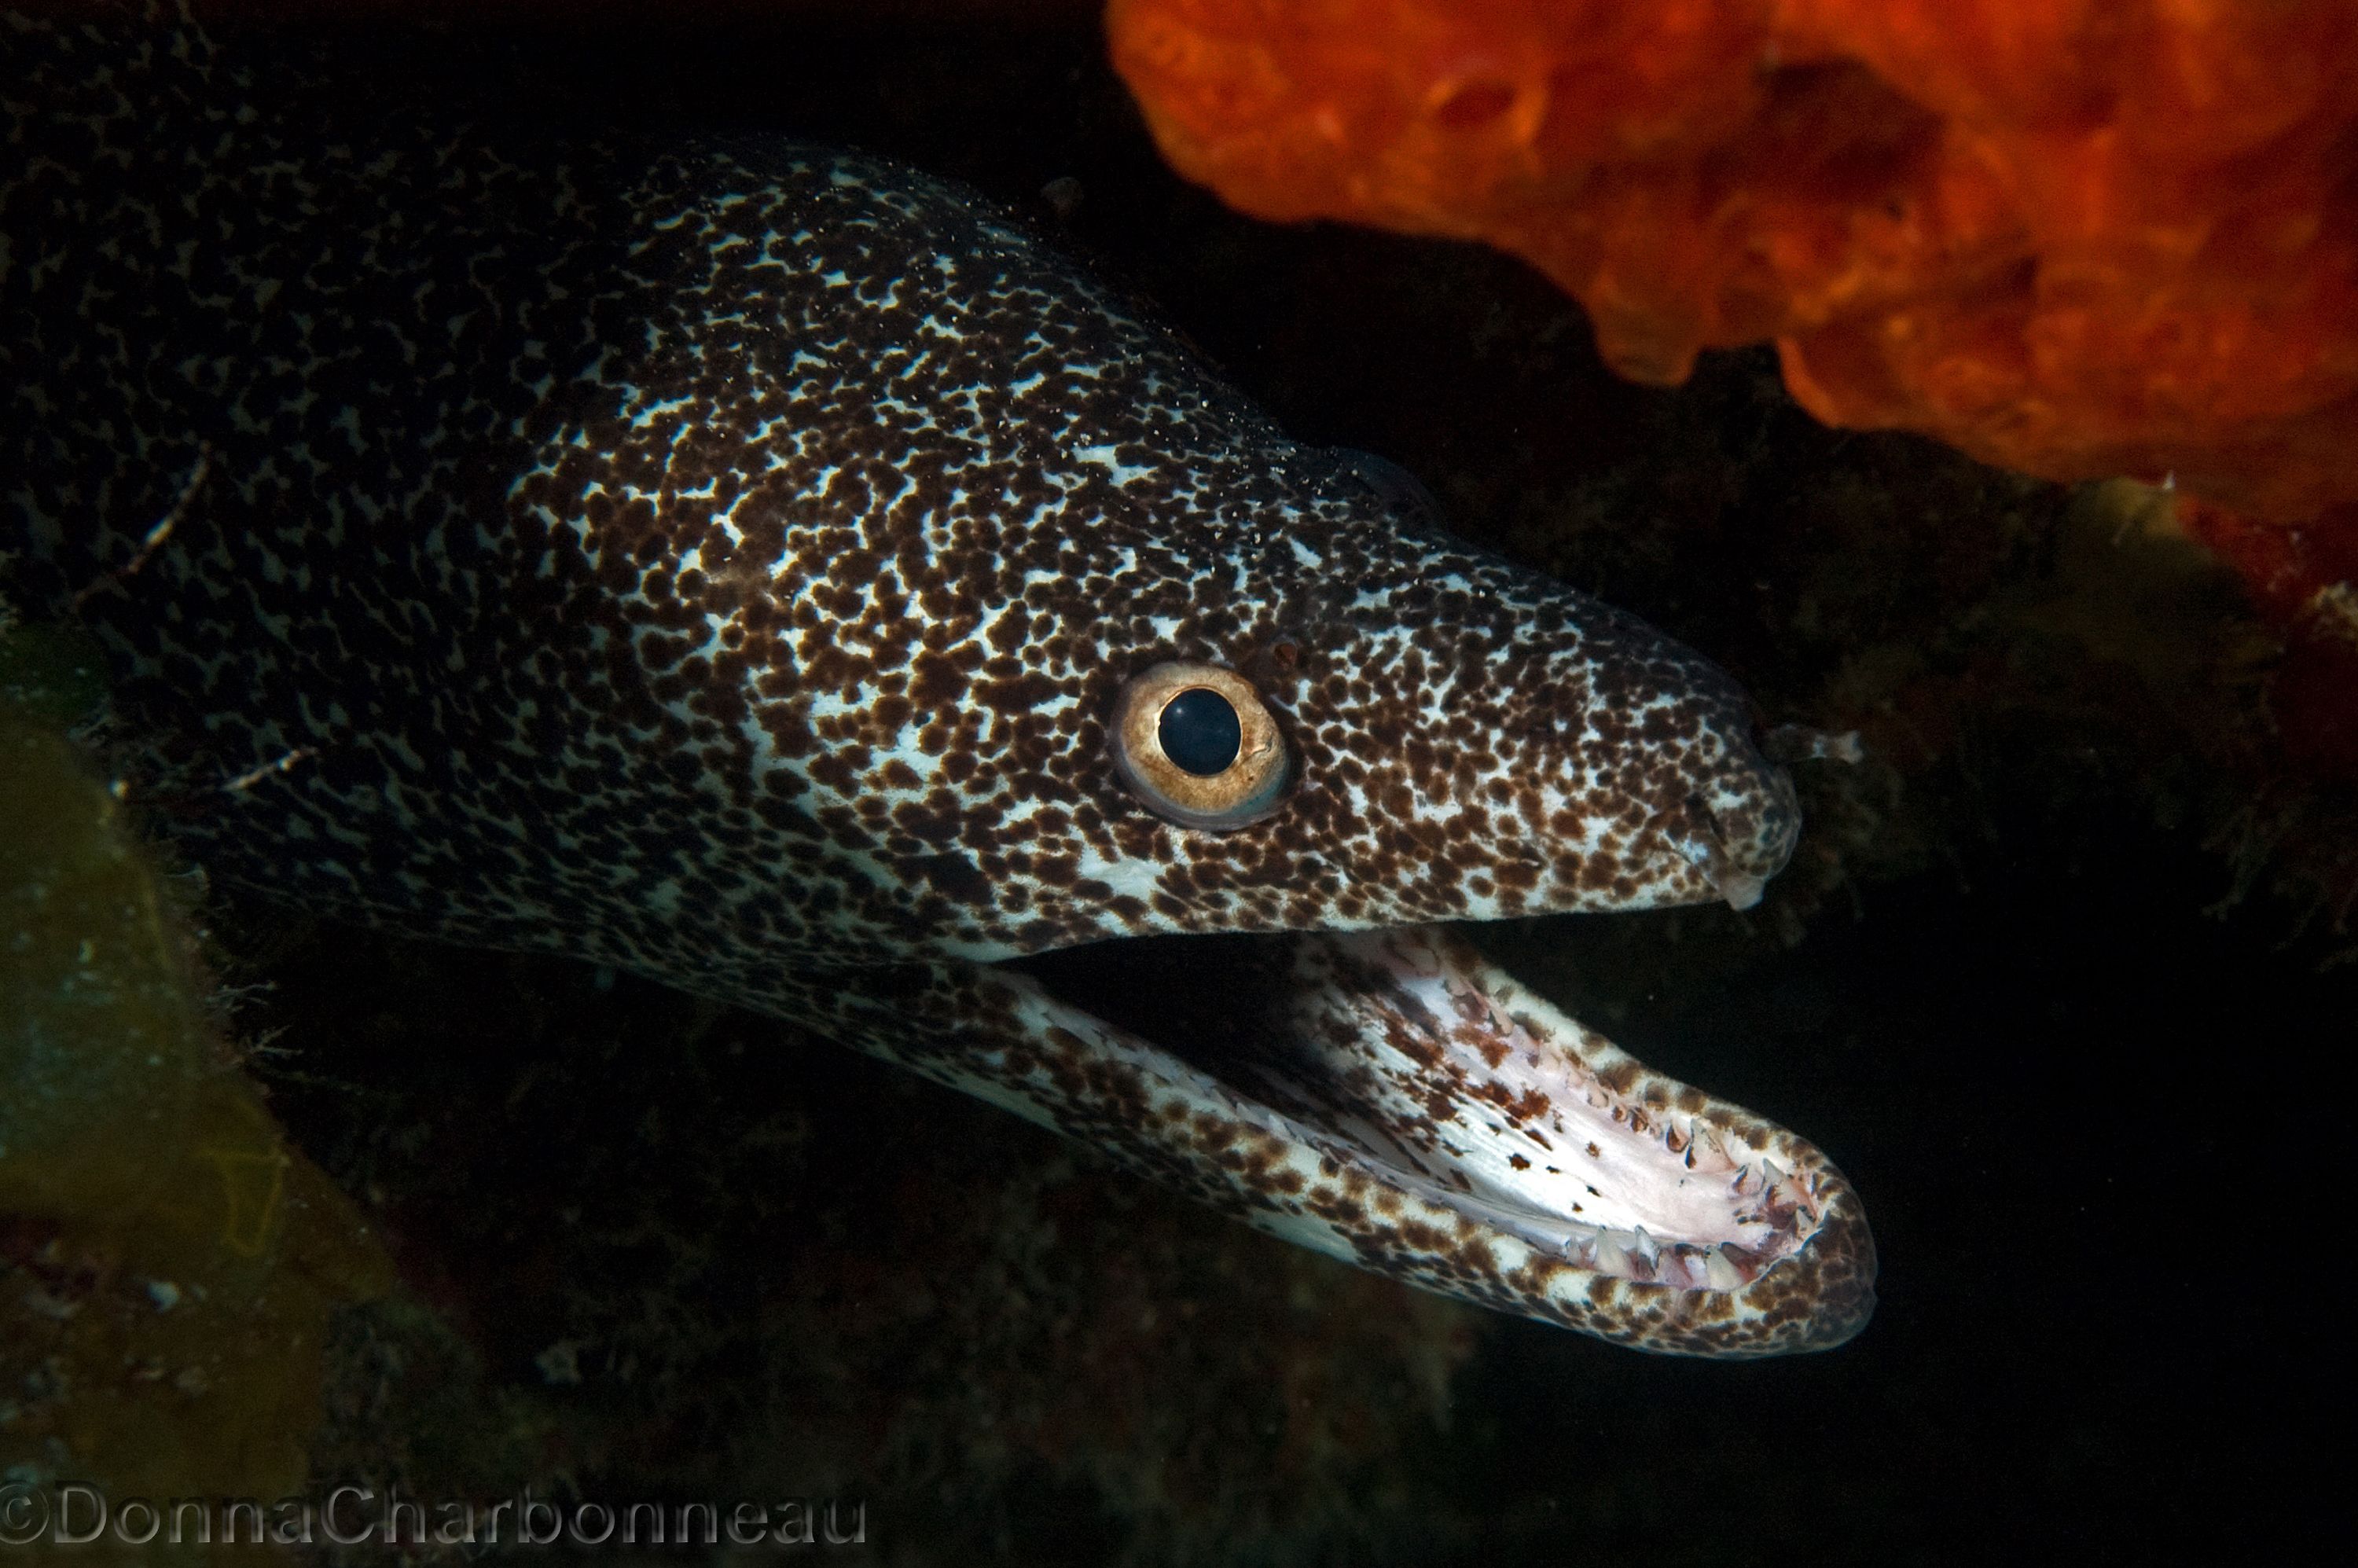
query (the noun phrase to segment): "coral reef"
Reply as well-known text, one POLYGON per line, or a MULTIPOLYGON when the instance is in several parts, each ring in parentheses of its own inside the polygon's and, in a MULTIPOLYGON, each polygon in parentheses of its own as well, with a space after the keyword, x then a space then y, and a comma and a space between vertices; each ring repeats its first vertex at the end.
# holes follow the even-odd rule
MULTIPOLYGON (((70 643, 34 629, 0 630, 0 920, 10 939, 0 946, 0 1472, 14 1481, 89 1483, 111 1499, 186 1497, 279 1498, 300 1487, 319 1416, 322 1358, 333 1312, 386 1288, 390 1271, 367 1226, 311 1162, 291 1149, 212 1024, 193 944, 174 897, 86 755, 65 733, 96 698, 95 660, 70 643)), ((70 1560, 151 1560, 161 1551, 106 1536, 92 1549, 49 1542, 70 1560)))

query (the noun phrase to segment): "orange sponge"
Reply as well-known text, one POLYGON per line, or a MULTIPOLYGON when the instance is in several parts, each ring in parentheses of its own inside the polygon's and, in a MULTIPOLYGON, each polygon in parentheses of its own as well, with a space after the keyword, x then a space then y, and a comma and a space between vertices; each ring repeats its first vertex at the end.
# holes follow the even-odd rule
POLYGON ((1828 423, 1924 431, 1986 460, 2055 479, 2175 474, 2179 485, 2255 519, 2291 521, 2358 498, 2358 7, 2333 0, 1110 0, 1112 53, 1171 161, 1244 211, 1273 218, 1334 217, 1490 243, 1525 257, 1583 300, 1608 362, 1642 382, 1679 381, 1700 349, 1775 339, 1793 395, 1828 423))

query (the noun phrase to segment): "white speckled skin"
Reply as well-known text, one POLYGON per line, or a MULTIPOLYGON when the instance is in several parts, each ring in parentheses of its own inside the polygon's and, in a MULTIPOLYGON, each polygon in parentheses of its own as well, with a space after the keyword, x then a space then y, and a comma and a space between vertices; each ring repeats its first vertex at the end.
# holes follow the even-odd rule
POLYGON ((208 871, 330 913, 455 940, 575 953, 797 1020, 1060 1129, 1286 1236, 1450 1292, 1658 1350, 1751 1356, 1838 1343, 1870 1309, 1873 1254, 1855 1195, 1809 1144, 1631 1064, 1423 924, 1757 895, 1799 830, 1789 781, 1757 753, 1743 697, 1716 668, 1628 616, 1428 531, 1348 461, 1291 442, 1181 351, 966 192, 868 159, 777 145, 496 146, 427 114, 355 109, 325 88, 246 73, 192 29, 116 16, 90 29, 8 20, 0 100, 27 161, 0 177, 0 363, 8 382, 0 588, 26 608, 78 612, 106 643, 157 816, 208 871), (1101 938, 1213 931, 1386 935, 1276 936, 1300 998, 1257 1072, 1214 1077, 995 962, 1101 938), (1281 807, 1232 833, 1176 828, 1121 787, 1106 721, 1125 680, 1170 659, 1218 663, 1253 681, 1294 753, 1281 807), (1506 1157, 1594 1124, 1617 1152, 1527 1175, 1506 1157), (1610 1219, 1699 1215, 1698 1235, 1661 1237, 1610 1219), (124 572, 201 462, 170 539, 124 572), (1579 1217, 1596 1179, 1620 1184, 1603 1225, 1579 1217))

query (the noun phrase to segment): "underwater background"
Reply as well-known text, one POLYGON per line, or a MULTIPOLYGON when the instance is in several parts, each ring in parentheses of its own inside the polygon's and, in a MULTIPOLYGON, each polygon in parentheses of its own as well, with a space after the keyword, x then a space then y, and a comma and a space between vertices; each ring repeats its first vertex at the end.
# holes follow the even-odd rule
MULTIPOLYGON (((423 1497, 860 1499, 868 1543, 809 1554, 896 1563, 1500 1563, 1975 1561, 2028 1536, 2106 1561, 2180 1561, 2323 1509, 2300 1480, 2296 1433, 2335 1418, 2337 1076, 2358 1021, 2358 806, 2351 782, 2288 765, 2260 697, 2281 645, 2232 577, 2176 532, 2155 492, 2125 483, 2059 486, 1985 468, 1921 438, 1825 429, 1794 406, 1767 350, 1709 352, 1677 390, 1632 386, 1603 367, 1580 308, 1519 262, 1468 244, 1243 218, 1163 166, 1086 8, 946 17, 912 5, 852 25, 839 12, 349 25, 335 48, 496 118, 856 146, 973 183, 1170 323, 1299 438, 1379 452, 1421 478, 1456 532, 1647 618, 1731 670, 1772 720, 1862 732, 1866 762, 1803 766, 1804 840, 1760 908, 1553 918, 1478 929, 1486 951, 1650 1064, 1808 1134, 1863 1194, 1882 1258, 1875 1321, 1836 1352, 1747 1365, 1659 1359, 1424 1296, 1251 1233, 996 1111, 756 1017, 568 963, 394 941, 216 889, 195 909, 226 1035, 291 1146, 366 1217, 388 1260, 321 1266, 365 1301, 319 1320, 317 1427, 280 1434, 308 1455, 310 1492, 348 1481, 423 1497)), ((106 1397, 112 1347, 59 1374, 55 1310, 0 1319, 0 1468, 106 1397)), ((0 1250, 10 1301, 71 1304, 78 1284, 20 1227, 0 1250)), ((110 1440, 141 1476, 174 1476, 133 1422, 110 1440)), ((157 1424, 157 1448, 203 1441, 157 1424)))

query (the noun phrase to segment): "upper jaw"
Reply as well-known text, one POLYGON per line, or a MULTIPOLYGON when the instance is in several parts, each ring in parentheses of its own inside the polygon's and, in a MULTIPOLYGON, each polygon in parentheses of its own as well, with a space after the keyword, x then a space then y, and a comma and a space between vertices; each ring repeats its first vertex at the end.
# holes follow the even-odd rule
POLYGON ((1734 777, 1703 780, 1686 797, 1669 835, 1674 851, 1702 874, 1716 895, 1736 910, 1749 909, 1760 902, 1767 881, 1783 869, 1798 842, 1801 822, 1796 793, 1788 769, 1758 758, 1747 746, 1741 762, 1729 769, 1734 777))
MULTIPOLYGON (((1257 976, 1212 1001, 1241 1013, 1224 1044, 1184 1060, 1042 989, 1033 999, 1055 1013, 1063 1038, 1087 1041, 1101 1063, 1162 1059, 1169 1076, 1139 1102, 1168 1101, 1145 1127, 1157 1148, 1133 1162, 1206 1164, 1256 1225, 1317 1249, 1465 1300, 1551 1321, 1645 1350, 1752 1357, 1828 1347, 1857 1333, 1873 1309, 1874 1247, 1855 1195, 1830 1161, 1802 1139, 1736 1107, 1652 1072, 1526 989, 1441 927, 1258 939, 1257 976)), ((1191 1029, 1185 1011, 1157 1015, 1162 1031, 1191 1029)))

